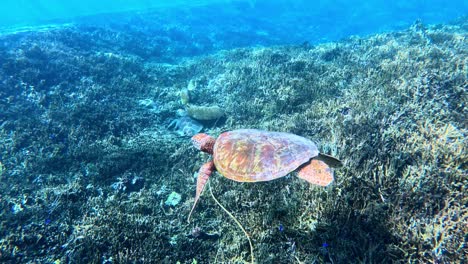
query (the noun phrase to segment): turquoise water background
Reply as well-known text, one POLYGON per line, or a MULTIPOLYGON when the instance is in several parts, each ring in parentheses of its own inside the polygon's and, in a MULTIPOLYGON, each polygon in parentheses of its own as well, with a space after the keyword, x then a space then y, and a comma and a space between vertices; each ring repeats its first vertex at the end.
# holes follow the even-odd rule
MULTIPOLYGON (((222 12, 236 11, 256 19, 269 19, 279 24, 293 23, 297 30, 315 28, 316 34, 320 34, 323 41, 334 40, 352 35, 363 35, 386 31, 399 29, 407 27, 419 19, 425 24, 446 23, 460 17, 468 14, 468 1, 458 0, 447 1, 443 0, 422 1, 391 1, 383 0, 361 1, 348 1, 344 0, 334 1, 327 0, 315 1, 295 0, 251 1, 234 1, 206 0, 202 1, 176 0, 99 0, 72 0, 68 1, 56 0, 3 0, 0 4, 0 28, 26 27, 57 23, 77 22, 77 18, 96 15, 131 11, 143 12, 168 8, 188 8, 196 6, 212 5, 213 13, 222 8, 222 12), (290 20, 291 17, 299 17, 303 18, 299 24, 297 20, 290 20)), ((215 24, 222 28, 224 20, 219 16, 219 22, 215 24)), ((255 27, 255 20, 253 19, 250 26, 255 27)))

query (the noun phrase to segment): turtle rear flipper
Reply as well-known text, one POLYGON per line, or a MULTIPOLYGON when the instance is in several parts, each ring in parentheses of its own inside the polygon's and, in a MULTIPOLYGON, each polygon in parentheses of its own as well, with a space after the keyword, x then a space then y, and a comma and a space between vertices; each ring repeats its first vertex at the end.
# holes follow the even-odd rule
POLYGON ((325 154, 320 153, 315 159, 320 160, 324 162, 329 166, 333 168, 343 167, 343 163, 339 160, 332 156, 325 154))
POLYGON ((314 158, 308 163, 300 169, 298 173, 298 177, 305 180, 310 183, 321 186, 327 186, 332 183, 334 179, 332 170, 324 161, 314 158))
POLYGON ((196 206, 201 194, 203 191, 207 181, 212 173, 215 169, 214 161, 210 161, 206 163, 200 168, 198 175, 197 180, 196 194, 193 206, 189 214, 187 221, 190 222, 190 218, 196 206))

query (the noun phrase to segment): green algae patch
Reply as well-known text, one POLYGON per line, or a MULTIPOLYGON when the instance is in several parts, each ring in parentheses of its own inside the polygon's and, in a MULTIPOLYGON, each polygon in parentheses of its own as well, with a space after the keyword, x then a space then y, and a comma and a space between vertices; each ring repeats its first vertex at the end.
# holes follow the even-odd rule
POLYGON ((178 205, 181 200, 181 196, 180 194, 175 192, 171 192, 164 203, 165 205, 170 206, 174 206, 178 205))

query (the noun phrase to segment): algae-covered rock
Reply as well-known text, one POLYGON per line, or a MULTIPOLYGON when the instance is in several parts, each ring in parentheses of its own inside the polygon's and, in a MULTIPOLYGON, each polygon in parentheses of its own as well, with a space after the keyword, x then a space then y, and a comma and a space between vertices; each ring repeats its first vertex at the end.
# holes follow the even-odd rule
POLYGON ((211 120, 215 120, 220 118, 224 115, 224 111, 218 106, 204 106, 188 105, 187 108, 187 115, 195 119, 205 121, 211 120))

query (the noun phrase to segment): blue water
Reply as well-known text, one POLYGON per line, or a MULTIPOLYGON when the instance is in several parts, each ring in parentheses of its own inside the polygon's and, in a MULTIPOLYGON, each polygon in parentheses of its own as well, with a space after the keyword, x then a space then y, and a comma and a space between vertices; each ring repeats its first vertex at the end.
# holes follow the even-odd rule
POLYGON ((138 11, 175 6, 189 5, 192 6, 207 4, 214 2, 209 0, 201 1, 169 0, 163 1, 137 0, 133 1, 125 0, 101 0, 97 1, 89 0, 73 0, 69 1, 55 0, 2 0, 0 6, 0 27, 6 27, 18 25, 27 26, 44 24, 57 19, 64 21, 68 21, 73 18, 98 14, 129 11, 138 11))
MULTIPOLYGON (((284 44, 302 41, 314 42, 333 41, 353 35, 366 35, 381 32, 401 29, 409 26, 417 20, 421 20, 425 24, 445 23, 468 14, 468 1, 458 0, 448 1, 444 0, 390 1, 386 0, 356 1, 340 0, 336 1, 326 0, 313 1, 303 0, 243 0, 236 1, 206 0, 202 1, 180 0, 153 1, 149 0, 72 0, 68 1, 56 0, 2 0, 0 6, 0 29, 10 29, 14 27, 31 27, 52 24, 86 22, 91 20, 96 22, 96 15, 103 14, 116 14, 124 12, 147 12, 183 9, 187 11, 194 7, 201 8, 189 15, 193 18, 184 25, 194 27, 204 23, 217 27, 221 27, 235 23, 241 28, 247 28, 260 34, 276 34, 277 41, 269 44, 284 44), (275 32, 274 27, 288 32, 275 32), (288 39, 289 32, 294 34, 288 39)), ((175 12, 162 22, 169 23, 171 19, 175 20, 186 19, 175 12)), ((242 42, 233 46, 243 46, 242 42)), ((244 44, 253 44, 249 42, 244 44)))

